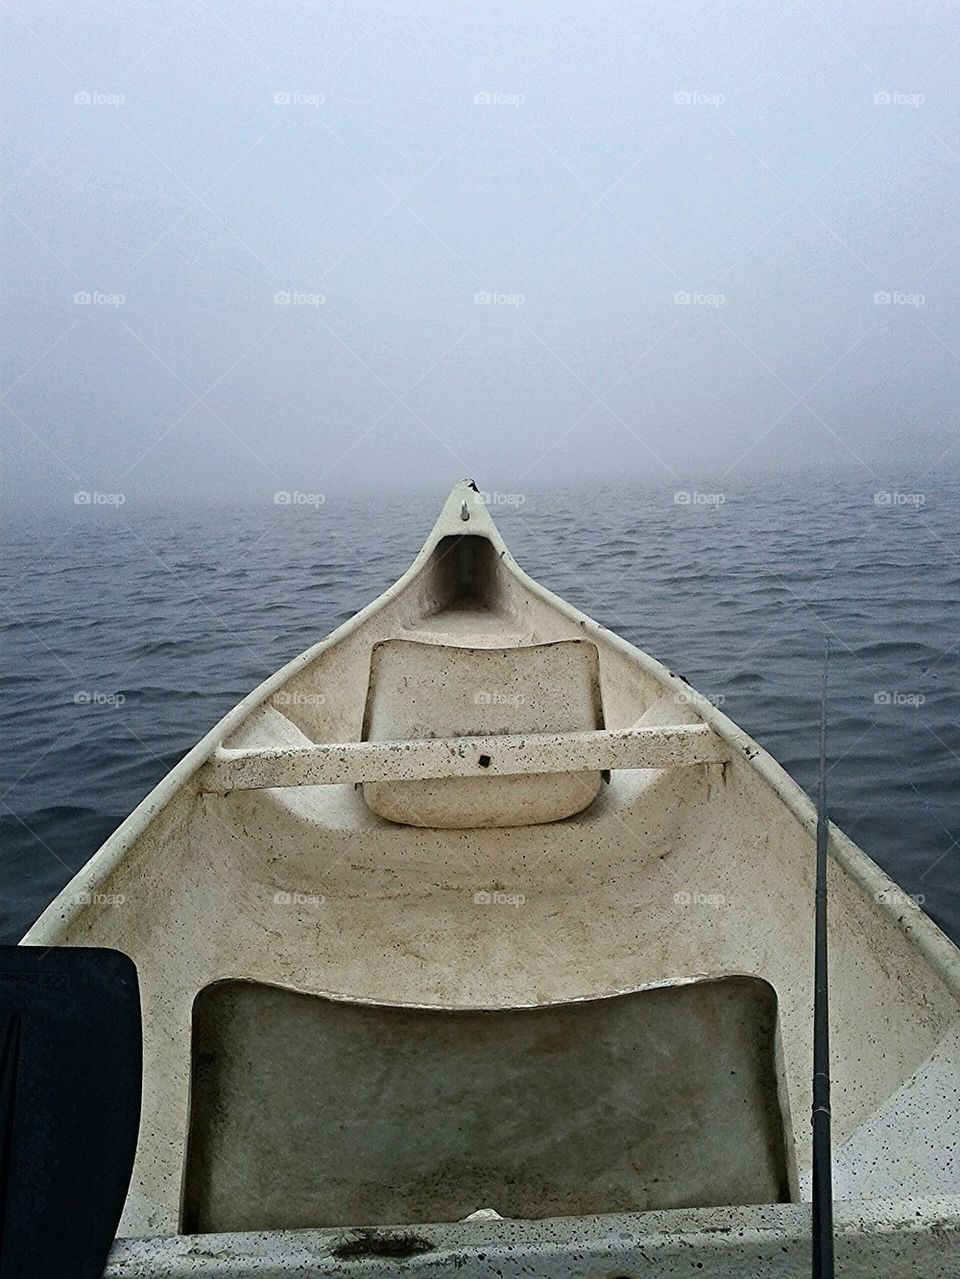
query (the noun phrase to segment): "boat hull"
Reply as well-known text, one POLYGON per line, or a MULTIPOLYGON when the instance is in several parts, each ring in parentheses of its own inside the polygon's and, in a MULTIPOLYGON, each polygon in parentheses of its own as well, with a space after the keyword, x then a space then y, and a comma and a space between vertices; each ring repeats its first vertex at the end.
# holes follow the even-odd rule
MULTIPOLYGON (((474 489, 456 488, 423 550, 403 578, 349 622, 276 673, 230 712, 143 802, 26 935, 25 943, 114 945, 138 961, 144 995, 145 1087, 140 1149, 121 1233, 170 1237, 183 1230, 196 1000, 219 981, 244 981, 352 1005, 451 1013, 516 1013, 590 1000, 615 1000, 689 981, 749 978, 768 983, 776 998, 776 1044, 791 1200, 809 1194, 814 809, 800 788, 753 740, 673 672, 535 583, 514 562, 474 489), (257 767, 275 766, 278 751, 317 767, 316 744, 340 743, 370 768, 379 746, 363 739, 372 653, 378 644, 397 639, 478 650, 585 641, 596 647, 603 704, 603 750, 641 750, 680 732, 709 733, 711 747, 675 756, 624 756, 590 807, 563 820, 506 828, 441 829, 389 822, 374 812, 352 782, 232 787, 238 753, 253 752, 257 767)), ((835 827, 829 841, 837 1191, 873 1203, 911 1195, 933 1234, 943 1198, 959 1194, 957 1096, 960 1023, 960 951, 835 827)), ((597 767, 598 739, 565 744, 597 767)), ((345 1228, 363 1223, 326 1219, 299 1224, 345 1228)), ((550 744, 540 742, 527 762, 532 774, 550 744)), ((510 748, 515 761, 526 748, 521 734, 510 748)), ((277 1233, 267 1248, 297 1246, 277 1233)))

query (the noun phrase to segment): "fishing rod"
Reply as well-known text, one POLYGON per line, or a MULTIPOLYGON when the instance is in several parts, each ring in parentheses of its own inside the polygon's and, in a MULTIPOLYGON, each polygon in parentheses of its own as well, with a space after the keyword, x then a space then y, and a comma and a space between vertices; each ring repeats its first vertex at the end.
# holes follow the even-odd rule
POLYGON ((834 1248, 831 1135, 827 915, 827 860, 828 822, 826 804, 826 743, 828 647, 825 647, 823 664, 817 804, 815 921, 813 1087, 812 1112, 813 1142, 812 1215, 812 1279, 834 1279, 834 1248))

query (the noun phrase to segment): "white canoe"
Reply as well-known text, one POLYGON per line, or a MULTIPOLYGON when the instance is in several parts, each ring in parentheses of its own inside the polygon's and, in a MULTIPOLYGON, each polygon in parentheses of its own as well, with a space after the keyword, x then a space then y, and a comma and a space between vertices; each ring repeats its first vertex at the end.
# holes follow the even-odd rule
MULTIPOLYGON (((362 1261, 364 1275, 420 1266, 466 1274, 644 1273, 652 1259, 665 1273, 764 1274, 808 1273, 815 811, 804 793, 758 745, 676 675, 532 581, 513 561, 477 491, 458 484, 411 569, 381 597, 250 693, 161 782, 37 921, 25 944, 116 946, 138 963, 144 1014, 144 1099, 138 1155, 110 1278, 343 1273, 362 1261), (506 1218, 462 1221, 483 1208, 506 1218)), ((954 1275, 960 1256, 960 950, 835 827, 829 846, 835 1193, 841 1273, 954 1275)))

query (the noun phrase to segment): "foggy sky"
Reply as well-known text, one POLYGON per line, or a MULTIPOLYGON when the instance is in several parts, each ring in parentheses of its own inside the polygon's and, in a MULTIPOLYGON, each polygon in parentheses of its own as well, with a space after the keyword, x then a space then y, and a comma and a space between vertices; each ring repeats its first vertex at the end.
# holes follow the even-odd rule
POLYGON ((850 468, 864 478, 956 468, 960 371, 960 28, 956 3, 530 3, 219 3, 12 2, 5 17, 3 370, 7 502, 68 505, 77 490, 124 494, 130 510, 149 499, 268 499, 274 491, 443 487, 464 474, 513 492, 588 479, 723 480, 758 469, 812 465, 850 468))

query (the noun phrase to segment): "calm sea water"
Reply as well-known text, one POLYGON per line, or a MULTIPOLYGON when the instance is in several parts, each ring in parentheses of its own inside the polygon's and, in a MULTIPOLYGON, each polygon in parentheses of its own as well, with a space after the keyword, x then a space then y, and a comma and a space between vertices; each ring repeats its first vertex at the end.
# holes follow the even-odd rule
MULTIPOLYGON (((829 799, 833 818, 955 938, 960 941, 960 635, 960 504, 955 480, 880 489, 855 479, 764 482, 678 502, 674 487, 492 495, 495 516, 519 562, 546 585, 680 672, 760 741, 809 790, 814 785, 821 653, 826 639, 832 641, 829 799)), ((0 938, 14 941, 133 807, 216 720, 259 681, 375 597, 405 569, 427 534, 445 494, 422 497, 328 498, 319 506, 252 505, 246 509, 154 513, 72 506, 61 517, 33 519, 8 530, 1 588, 7 629, 0 680, 5 761, 0 793, 0 938)))

